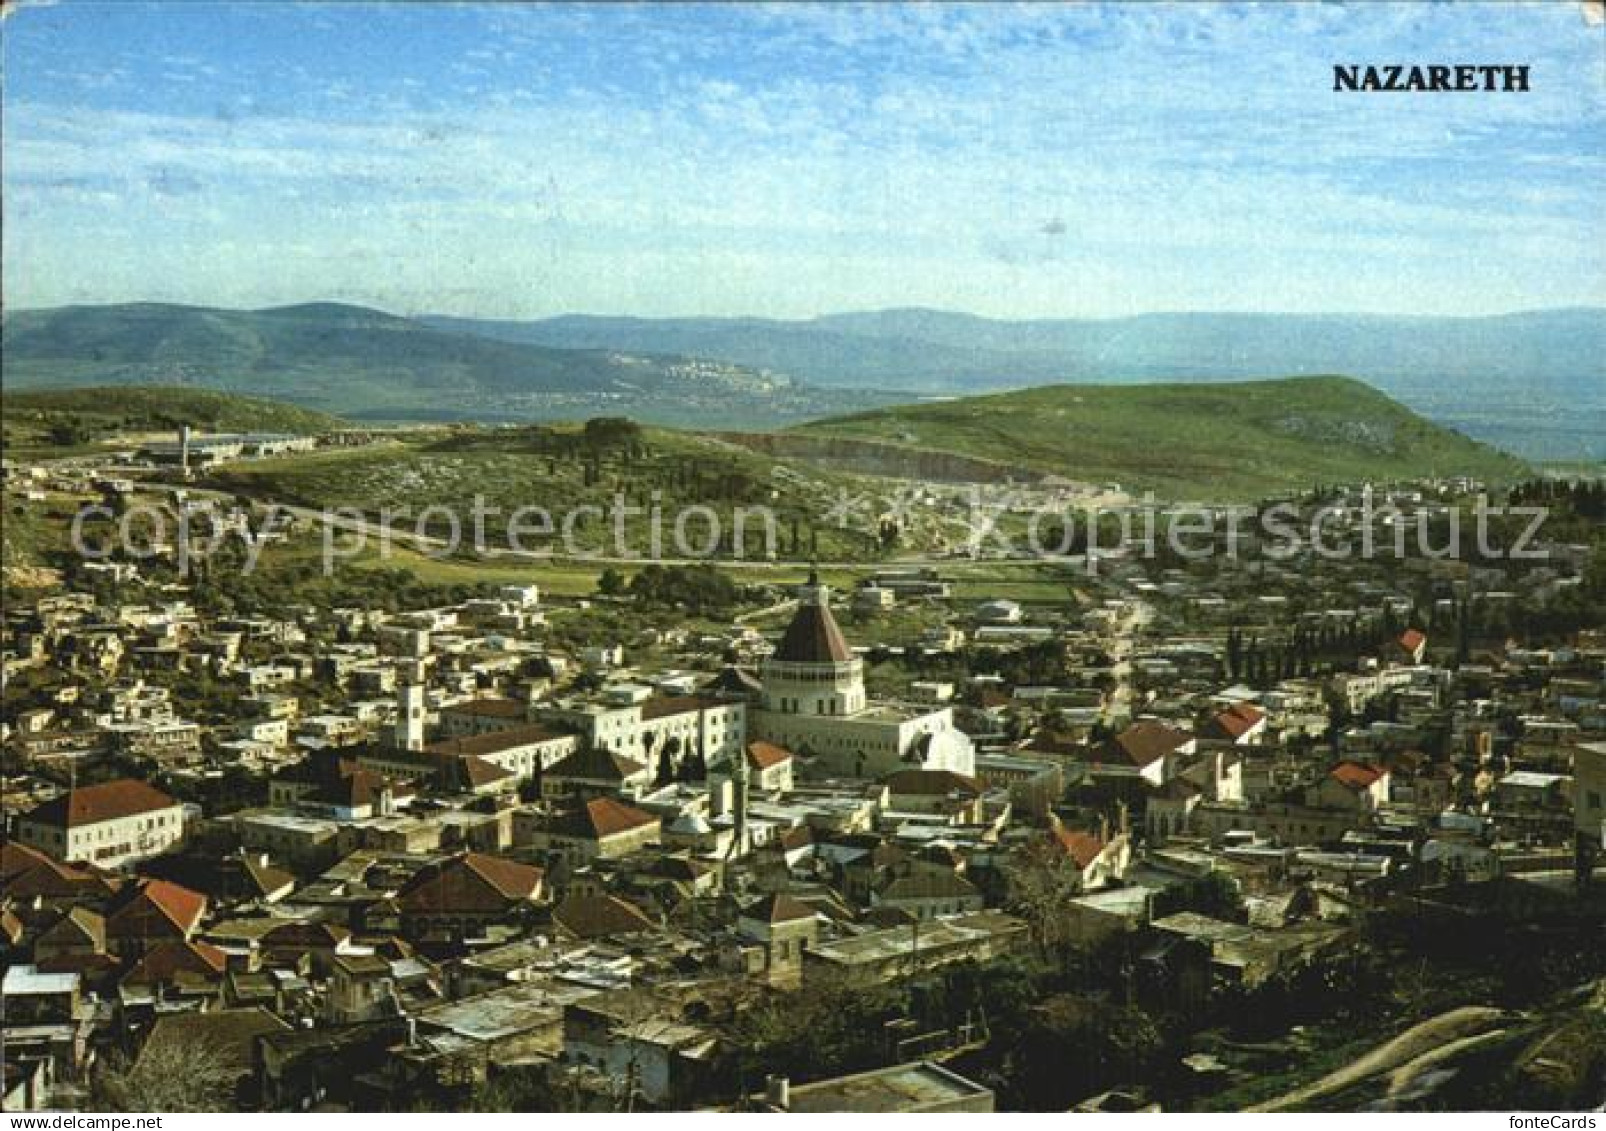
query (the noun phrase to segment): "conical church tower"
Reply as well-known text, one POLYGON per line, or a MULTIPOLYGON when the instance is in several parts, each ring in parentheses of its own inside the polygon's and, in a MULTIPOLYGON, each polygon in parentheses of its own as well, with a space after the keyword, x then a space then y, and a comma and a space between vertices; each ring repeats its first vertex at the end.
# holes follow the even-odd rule
POLYGON ((799 590, 799 606, 775 653, 763 662, 760 673, 766 710, 784 714, 842 717, 861 713, 866 707, 862 661, 852 653, 829 608, 829 589, 819 582, 817 571, 811 570, 807 583, 799 590))

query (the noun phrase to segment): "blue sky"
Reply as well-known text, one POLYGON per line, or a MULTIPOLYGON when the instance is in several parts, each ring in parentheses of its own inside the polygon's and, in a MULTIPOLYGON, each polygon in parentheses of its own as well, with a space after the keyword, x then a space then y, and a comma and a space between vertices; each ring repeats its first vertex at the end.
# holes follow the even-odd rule
POLYGON ((688 6, 662 7, 61 3, 16 10, 4 20, 4 288, 12 307, 150 299, 246 307, 330 298, 400 311, 529 318, 564 312, 798 316, 916 304, 1004 317, 1102 317, 1165 309, 1475 314, 1606 301, 1606 31, 1576 3, 1165 5, 688 6), (1421 96, 1332 94, 1333 62, 1527 62, 1533 93, 1421 96))

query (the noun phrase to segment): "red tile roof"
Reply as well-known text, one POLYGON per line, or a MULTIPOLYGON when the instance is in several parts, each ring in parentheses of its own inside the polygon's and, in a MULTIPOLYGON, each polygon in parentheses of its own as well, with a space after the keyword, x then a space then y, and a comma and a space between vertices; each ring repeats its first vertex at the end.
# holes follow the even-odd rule
POLYGON ((89 946, 95 952, 105 951, 105 919, 99 912, 83 907, 73 907, 52 925, 41 933, 36 941, 36 947, 41 943, 49 944, 44 949, 63 947, 89 946))
POLYGON ((802 824, 780 831, 772 839, 772 843, 776 844, 782 851, 794 851, 808 848, 815 843, 814 831, 812 827, 806 824, 802 824))
POLYGON ((585 803, 578 813, 584 825, 597 838, 604 838, 658 823, 660 818, 611 798, 596 798, 585 803))
POLYGON ((686 696, 669 696, 650 699, 641 704, 641 719, 648 721, 679 714, 684 714, 728 705, 717 699, 692 695, 686 696))
POLYGON ((498 765, 482 757, 470 755, 455 759, 456 776, 452 780, 459 782, 471 790, 477 790, 485 786, 501 782, 511 786, 518 775, 514 771, 498 765))
POLYGON ((424 747, 426 753, 438 755, 481 755, 494 754, 568 737, 566 733, 535 724, 487 732, 483 734, 443 740, 424 747))
POLYGON ((792 752, 772 743, 761 741, 752 741, 746 747, 747 760, 751 766, 762 771, 782 764, 792 759, 792 752))
POLYGON ((69 868, 40 851, 13 841, 8 841, 0 845, 0 881, 9 889, 10 882, 16 877, 41 868, 53 871, 69 868))
POLYGON ((1039 727, 1023 747, 1029 751, 1046 754, 1079 756, 1086 753, 1086 745, 1069 734, 1039 727))
POLYGON ((1102 745, 1101 750, 1109 761, 1123 761, 1138 767, 1146 766, 1186 744, 1193 736, 1188 733, 1154 721, 1143 721, 1134 724, 1102 745))
POLYGON ((71 952, 57 954, 41 959, 36 964, 40 973, 76 973, 88 984, 98 983, 116 973, 121 964, 115 956, 104 953, 71 952))
POLYGON ((479 875, 509 898, 527 899, 536 895, 539 891, 544 874, 540 868, 499 857, 470 852, 461 857, 462 865, 479 875))
POLYGON ((77 827, 139 815, 173 807, 179 804, 174 799, 143 782, 131 779, 124 779, 77 789, 38 806, 27 815, 27 820, 63 828, 77 827))
POLYGON ((650 870, 654 874, 676 880, 693 882, 715 870, 714 866, 706 862, 680 856, 662 857, 653 863, 650 870))
POLYGON ((553 921, 565 931, 579 939, 597 939, 613 935, 637 933, 656 929, 656 924, 635 905, 610 895, 593 895, 589 896, 571 896, 552 912, 553 921))
POLYGON ((844 663, 853 659, 853 655, 827 604, 805 597, 800 603, 773 656, 778 661, 804 663, 844 663))
POLYGON ((885 779, 885 783, 894 795, 945 797, 955 793, 972 797, 978 796, 983 792, 980 783, 974 778, 951 771, 943 770, 909 769, 895 772, 885 779))
POLYGON ((147 952, 123 978, 124 983, 139 985, 151 985, 170 982, 184 975, 208 978, 221 975, 226 967, 226 955, 222 950, 208 943, 188 940, 175 940, 158 945, 147 952))
POLYGON ((150 936, 152 925, 160 927, 163 921, 186 936, 198 927, 205 912, 207 901, 205 896, 169 881, 150 879, 141 882, 134 894, 107 918, 108 932, 115 936, 150 936))
POLYGON ((1360 790, 1368 788, 1381 778, 1387 772, 1374 766, 1351 762, 1342 762, 1331 771, 1331 777, 1353 790, 1360 790))
POLYGON ((1235 739, 1240 738, 1266 717, 1264 712, 1251 704, 1239 703, 1219 713, 1211 719, 1212 728, 1228 738, 1235 739))
POLYGON ((710 694, 730 696, 746 696, 762 690, 762 685, 754 674, 733 664, 725 667, 718 676, 703 685, 702 690, 710 694))
POLYGON ((647 768, 642 762, 600 747, 586 747, 572 752, 544 770, 544 777, 553 780, 566 778, 614 783, 622 782, 643 773, 647 768))
POLYGON ((259 941, 262 946, 282 951, 296 951, 333 950, 353 933, 347 928, 336 924, 301 920, 287 920, 265 932, 259 941))
POLYGON ((925 872, 894 878, 879 891, 879 899, 883 902, 933 899, 976 898, 981 894, 975 886, 963 877, 953 872, 925 872))
POLYGON ((351 763, 341 762, 333 778, 326 778, 310 796, 312 802, 353 809, 377 805, 382 792, 388 789, 394 801, 399 802, 414 797, 415 791, 412 785, 404 781, 396 781, 351 763))
POLYGON ((1400 645, 1406 650, 1413 653, 1426 643, 1426 635, 1418 629, 1407 629, 1399 638, 1400 645))
POLYGON ((784 893, 771 893, 741 911, 741 917, 769 924, 794 921, 811 920, 817 915, 811 907, 784 893))
POLYGON ((533 900, 539 896, 544 875, 541 868, 500 858, 470 852, 423 867, 402 889, 396 900, 404 913, 419 915, 429 914, 500 913, 513 904, 533 900))
POLYGON ((1052 831, 1051 836, 1056 844, 1072 857, 1078 867, 1085 868, 1095 860, 1105 847, 1105 842, 1091 833, 1068 830, 1062 827, 1058 827, 1052 831))
POLYGON ((0 846, 0 889, 6 896, 20 900, 39 898, 46 900, 90 896, 109 896, 116 890, 117 881, 91 867, 62 863, 30 847, 14 842, 8 842, 0 846))
POLYGON ((443 708, 441 713, 484 718, 521 719, 525 717, 528 709, 527 704, 518 700, 498 697, 488 697, 452 704, 443 708))

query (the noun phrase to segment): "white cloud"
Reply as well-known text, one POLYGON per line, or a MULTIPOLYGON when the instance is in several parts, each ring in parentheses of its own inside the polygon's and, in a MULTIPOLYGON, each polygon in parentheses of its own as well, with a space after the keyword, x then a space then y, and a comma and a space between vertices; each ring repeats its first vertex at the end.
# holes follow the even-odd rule
MULTIPOLYGON (((484 12, 487 45, 385 83, 300 62, 286 69, 305 107, 187 114, 18 97, 6 105, 5 212, 35 262, 5 265, 8 289, 46 303, 73 289, 90 231, 108 256, 163 263, 165 284, 210 301, 283 301, 329 293, 418 294, 431 280, 465 312, 523 314, 566 309, 789 313, 914 301, 1000 313, 1113 313, 1139 309, 1306 303, 1315 308, 1513 306, 1568 279, 1579 302, 1602 300, 1602 272, 1584 253, 1600 233, 1606 74, 1561 91, 1544 75, 1589 73, 1588 45, 1544 8, 1443 12, 1404 5, 1088 7, 971 5, 713 8, 670 21, 648 9, 498 8, 484 12), (1537 77, 1532 96, 1429 100, 1343 98, 1329 91, 1331 63, 1445 51, 1481 58, 1492 30, 1520 28, 1537 77), (594 72, 554 57, 555 43, 610 59, 594 72)), ((159 62, 192 80, 215 63, 186 53, 159 62)), ((139 286, 134 263, 104 274, 115 285, 139 286)))

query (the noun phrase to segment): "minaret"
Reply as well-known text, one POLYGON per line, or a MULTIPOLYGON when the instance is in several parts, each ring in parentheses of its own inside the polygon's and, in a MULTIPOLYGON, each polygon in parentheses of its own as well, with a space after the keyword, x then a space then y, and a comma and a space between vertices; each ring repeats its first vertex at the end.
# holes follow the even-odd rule
POLYGON ((738 858, 747 854, 749 847, 749 833, 747 824, 749 793, 749 779, 747 755, 745 749, 739 749, 733 754, 732 777, 734 845, 733 854, 738 858))
POLYGON ((399 749, 413 751, 421 750, 424 744, 425 722, 425 688, 422 678, 421 665, 414 664, 398 688, 398 706, 395 730, 395 744, 399 749))
POLYGON ((191 427, 187 423, 180 426, 179 435, 181 470, 182 476, 188 480, 191 472, 190 465, 191 427))

